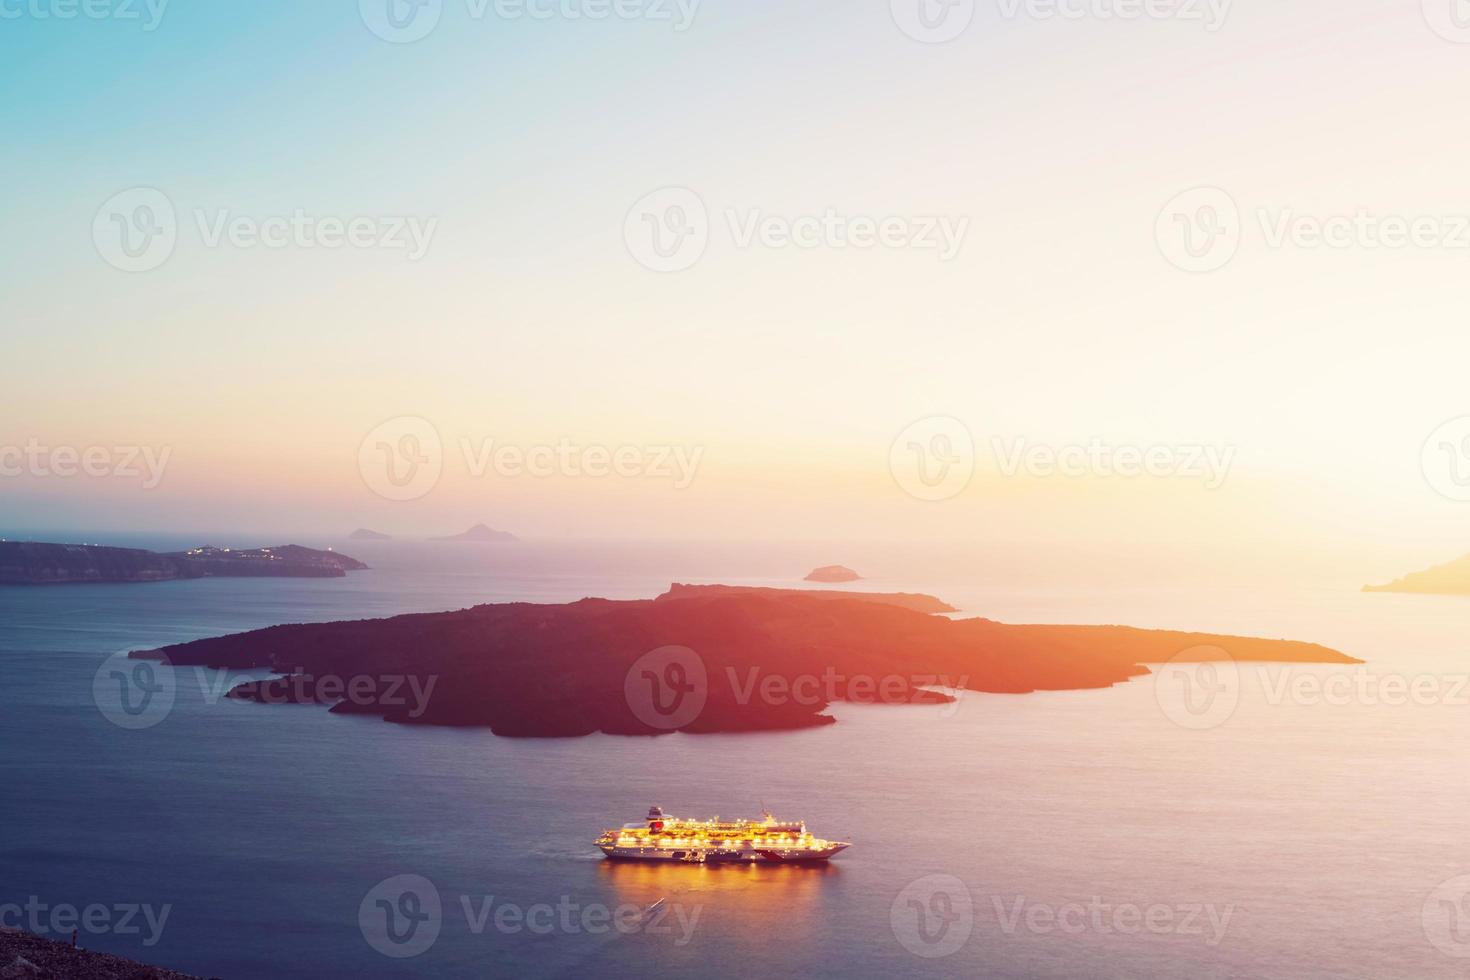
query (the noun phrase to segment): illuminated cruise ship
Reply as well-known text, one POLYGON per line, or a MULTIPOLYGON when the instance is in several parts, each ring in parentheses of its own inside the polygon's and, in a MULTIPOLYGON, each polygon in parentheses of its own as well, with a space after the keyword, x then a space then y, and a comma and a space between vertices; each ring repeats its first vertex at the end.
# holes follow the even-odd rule
POLYGON ((664 813, 660 807, 652 806, 644 822, 624 824, 621 828, 604 832, 595 842, 608 858, 636 860, 679 861, 691 863, 720 862, 812 862, 825 861, 851 844, 815 838, 803 823, 779 821, 766 812, 761 820, 722 821, 717 817, 705 821, 681 819, 664 813))

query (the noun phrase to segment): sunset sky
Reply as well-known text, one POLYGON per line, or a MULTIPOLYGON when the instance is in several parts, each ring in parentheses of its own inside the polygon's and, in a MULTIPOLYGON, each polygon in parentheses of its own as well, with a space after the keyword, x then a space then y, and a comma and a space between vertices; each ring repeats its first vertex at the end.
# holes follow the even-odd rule
POLYGON ((705 0, 685 31, 665 20, 475 17, 468 0, 445 0, 437 28, 411 44, 376 37, 355 2, 218 2, 173 1, 151 31, 141 21, 38 18, 28 0, 1 5, 1 299, 5 336, 0 447, 168 447, 167 471, 154 489, 122 476, 0 475, 0 533, 129 529, 442 533, 480 520, 529 537, 855 539, 1105 545, 1298 560, 1304 552, 1444 560, 1467 550, 1469 507, 1420 452, 1442 423, 1470 414, 1470 236, 1469 133, 1455 107, 1470 88, 1470 49, 1427 2, 1226 4, 1224 22, 1101 18, 1102 0, 1077 19, 1030 16, 1038 4, 980 3, 968 28, 946 44, 908 37, 889 3, 705 0), (662 476, 472 475, 461 446, 516 446, 679 447, 699 464, 687 486, 662 476), (1096 440, 1108 447, 1215 447, 1232 455, 1225 477, 1007 474, 993 440, 1061 451, 1096 440), (940 217, 966 230, 956 249, 741 244, 747 222, 831 213, 846 223, 895 218, 914 235, 940 217), (294 215, 434 229, 416 261, 399 248, 208 243, 211 224, 294 215), (973 436, 975 479, 945 500, 918 500, 889 459, 899 434, 928 417, 959 419, 973 436), (442 440, 442 477, 414 500, 385 500, 360 470, 363 441, 385 421, 427 419, 442 440), (636 204, 666 187, 691 190, 708 214, 708 247, 688 268, 660 273, 641 264, 636 204), (176 210, 177 247, 158 267, 128 273, 109 261, 107 202, 136 188, 156 188, 176 210), (1238 208, 1239 251, 1213 271, 1182 270, 1165 206, 1195 187, 1221 188, 1238 208), (1424 245, 1271 243, 1283 221, 1359 215, 1358 226, 1426 219, 1424 245))

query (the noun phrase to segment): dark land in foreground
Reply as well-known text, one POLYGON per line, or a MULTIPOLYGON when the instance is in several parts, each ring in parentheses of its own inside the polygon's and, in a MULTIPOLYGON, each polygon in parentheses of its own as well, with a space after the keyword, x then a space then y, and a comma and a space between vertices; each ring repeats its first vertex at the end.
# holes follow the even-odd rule
POLYGON ((335 713, 372 715, 400 723, 488 727, 501 736, 562 737, 596 733, 654 735, 673 730, 703 733, 807 728, 835 722, 825 711, 833 701, 902 704, 952 700, 932 686, 998 693, 1103 688, 1148 673, 1147 662, 1220 660, 1350 664, 1360 661, 1317 644, 1112 626, 1009 625, 981 618, 953 619, 933 613, 950 608, 935 597, 677 585, 657 599, 629 601, 587 599, 565 604, 488 604, 452 612, 404 615, 376 620, 280 626, 133 653, 133 657, 215 668, 268 668, 282 676, 241 684, 230 695, 240 700, 325 704, 335 713), (670 708, 668 725, 648 705, 677 706, 686 695, 701 705, 689 718, 670 708), (672 645, 688 650, 649 658, 650 653, 672 645), (350 698, 340 688, 347 682, 359 685, 350 698))
POLYGON ((0 541, 0 585, 37 585, 93 583, 137 583, 213 577, 343 577, 349 571, 367 569, 366 565, 345 555, 293 545, 241 550, 204 546, 184 552, 161 553, 146 550, 89 545, 0 541))
POLYGON ((146 965, 115 956, 79 948, 21 931, 0 928, 0 977, 27 980, 158 980, 198 980, 190 975, 146 965))

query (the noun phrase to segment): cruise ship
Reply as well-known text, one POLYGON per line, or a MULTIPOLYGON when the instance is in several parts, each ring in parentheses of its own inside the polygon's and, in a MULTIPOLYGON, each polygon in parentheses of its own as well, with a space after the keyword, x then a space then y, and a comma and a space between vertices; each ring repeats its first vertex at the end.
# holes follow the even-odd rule
POLYGON ((814 837, 802 822, 779 821, 766 812, 760 820, 721 821, 718 816, 706 821, 683 819, 667 814, 658 806, 652 806, 644 822, 624 824, 621 828, 605 831, 595 843, 609 859, 679 861, 689 863, 740 862, 819 862, 827 860, 850 845, 846 842, 829 841, 814 837))

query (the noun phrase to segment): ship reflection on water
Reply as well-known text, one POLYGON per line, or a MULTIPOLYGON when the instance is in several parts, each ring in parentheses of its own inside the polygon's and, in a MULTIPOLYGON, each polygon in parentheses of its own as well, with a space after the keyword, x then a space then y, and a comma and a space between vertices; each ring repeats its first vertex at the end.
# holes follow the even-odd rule
POLYGON ((700 932, 735 932, 793 939, 816 933, 824 921, 824 894, 843 874, 840 866, 826 862, 806 864, 723 863, 696 865, 669 862, 605 861, 600 865, 600 877, 612 890, 618 903, 631 903, 647 909, 660 901, 699 909, 700 932))

